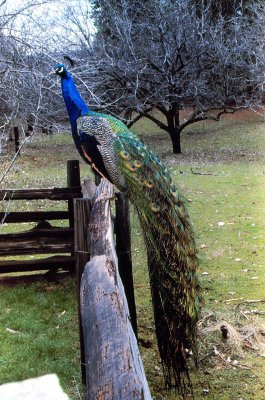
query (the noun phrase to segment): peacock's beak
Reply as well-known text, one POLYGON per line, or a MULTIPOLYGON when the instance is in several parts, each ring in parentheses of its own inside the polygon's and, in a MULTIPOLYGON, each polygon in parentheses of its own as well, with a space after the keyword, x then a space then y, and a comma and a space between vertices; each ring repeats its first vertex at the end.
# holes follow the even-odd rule
POLYGON ((50 71, 48 75, 56 74, 56 71, 54 69, 50 71))

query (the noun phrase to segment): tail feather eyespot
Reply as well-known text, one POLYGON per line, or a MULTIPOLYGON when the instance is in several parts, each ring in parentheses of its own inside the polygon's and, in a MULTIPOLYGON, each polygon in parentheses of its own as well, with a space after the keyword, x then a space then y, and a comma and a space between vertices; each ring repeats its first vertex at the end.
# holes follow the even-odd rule
POLYGON ((144 185, 145 185, 144 179, 139 175, 137 175, 136 178, 139 183, 139 184, 144 185))
POLYGON ((129 153, 129 152, 122 150, 123 151, 119 151, 121 152, 119 153, 122 158, 126 160, 130 160, 131 158, 130 154, 129 153))
POLYGON ((145 145, 143 141, 135 141, 134 143, 134 147, 138 149, 143 148, 145 148, 145 145))
POLYGON ((155 213, 159 213, 161 210, 160 206, 156 205, 158 204, 152 203, 150 205, 151 210, 155 213))
POLYGON ((129 170, 133 172, 135 172, 137 170, 136 166, 127 162, 126 164, 125 162, 125 167, 129 170))
POLYGON ((137 181, 140 185, 144 185, 144 181, 142 177, 138 175, 136 175, 136 179, 137 181))
POLYGON ((170 186, 170 191, 172 194, 176 194, 177 192, 177 188, 175 184, 174 184, 170 186))
POLYGON ((168 171, 166 167, 163 167, 161 173, 164 177, 167 177, 169 175, 168 171))
POLYGON ((137 168, 141 168, 143 164, 143 163, 137 160, 135 161, 134 161, 133 165, 137 168))
POLYGON ((180 205, 179 201, 179 197, 177 192, 173 192, 171 193, 173 197, 173 200, 176 206, 179 207, 179 203, 180 205))
POLYGON ((150 180, 145 179, 144 181, 144 185, 148 188, 153 188, 154 186, 153 182, 150 180))
POLYGON ((151 161, 156 161, 156 156, 152 153, 150 153, 150 157, 151 161))

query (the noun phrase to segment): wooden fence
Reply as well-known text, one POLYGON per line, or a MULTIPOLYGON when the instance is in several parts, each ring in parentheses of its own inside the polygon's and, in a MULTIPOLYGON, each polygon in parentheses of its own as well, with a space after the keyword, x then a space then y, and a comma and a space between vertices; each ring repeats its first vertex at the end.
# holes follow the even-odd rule
POLYGON ((5 273, 44 270, 65 268, 74 270, 75 266, 74 247, 74 222, 73 199, 82 197, 80 178, 79 161, 70 159, 67 163, 67 187, 60 188, 44 189, 0 190, 0 201, 20 201, 45 199, 57 201, 60 200, 68 202, 67 210, 51 211, 29 211, 21 212, 17 211, 8 213, 7 211, 0 212, 0 222, 13 223, 36 222, 36 226, 25 232, 0 234, 0 257, 8 257, 8 259, 0 260, 0 274, 5 273), (36 255, 46 255, 51 254, 53 255, 45 258, 33 259, 30 258, 21 260, 11 259, 10 257, 21 255, 25 256, 36 255), (53 227, 49 221, 55 220, 68 220, 68 227, 53 227))

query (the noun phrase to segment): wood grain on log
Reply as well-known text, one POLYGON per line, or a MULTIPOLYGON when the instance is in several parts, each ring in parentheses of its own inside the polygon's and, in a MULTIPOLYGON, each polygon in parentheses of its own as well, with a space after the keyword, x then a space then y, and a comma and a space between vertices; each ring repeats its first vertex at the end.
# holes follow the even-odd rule
POLYGON ((0 235, 0 252, 1 256, 14 255, 32 254, 63 253, 69 253, 74 250, 73 237, 74 232, 73 228, 54 228, 52 227, 47 229, 38 229, 34 228, 28 231, 24 232, 9 234, 4 234, 0 235))
POLYGON ((80 292, 81 311, 86 359, 87 400, 107 399, 111 400, 151 400, 150 394, 136 340, 130 321, 128 306, 123 287, 118 271, 118 265, 113 236, 109 199, 113 194, 112 186, 103 179, 97 190, 96 196, 91 213, 90 228, 90 247, 92 259, 87 263, 82 278, 80 292))

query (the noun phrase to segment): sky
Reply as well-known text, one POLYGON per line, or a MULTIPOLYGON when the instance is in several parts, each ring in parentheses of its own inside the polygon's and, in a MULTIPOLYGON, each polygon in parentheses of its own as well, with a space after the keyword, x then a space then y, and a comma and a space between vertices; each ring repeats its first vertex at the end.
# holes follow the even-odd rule
POLYGON ((6 7, 6 13, 11 14, 18 12, 17 17, 12 22, 12 34, 16 36, 22 36, 27 34, 31 41, 36 41, 37 42, 42 39, 51 45, 52 41, 52 38, 56 36, 66 36, 74 42, 80 35, 81 30, 79 29, 78 24, 73 23, 78 20, 84 32, 88 32, 88 34, 92 34, 94 30, 93 22, 89 16, 91 9, 89 0, 54 0, 50 1, 36 0, 6 0, 4 7, 6 7), (70 18, 66 19, 65 17, 65 13, 68 8, 72 15, 72 23, 70 18))

